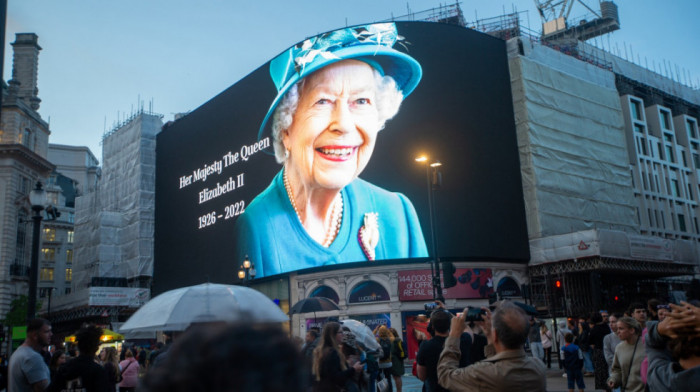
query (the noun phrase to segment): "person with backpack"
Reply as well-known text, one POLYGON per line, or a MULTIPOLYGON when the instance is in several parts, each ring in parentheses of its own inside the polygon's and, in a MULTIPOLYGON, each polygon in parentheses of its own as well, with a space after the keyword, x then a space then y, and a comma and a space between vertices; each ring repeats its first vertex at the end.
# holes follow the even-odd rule
POLYGON ((569 392, 573 392, 576 384, 577 384, 580 391, 584 391, 585 387, 582 370, 584 362, 584 357, 582 352, 576 344, 573 344, 574 338, 573 333, 566 333, 564 337, 565 345, 560 348, 560 357, 563 358, 563 364, 566 372, 568 388, 569 392))
POLYGON ((396 388, 396 392, 402 392, 402 377, 405 373, 404 361, 407 356, 405 347, 396 329, 391 327, 389 330, 393 336, 392 351, 391 357, 392 359, 392 374, 396 388))
POLYGON ((382 354, 379 358, 379 369, 386 379, 388 383, 388 391, 391 392, 393 391, 391 380, 392 374, 392 354, 393 337, 390 331, 385 325, 382 325, 378 328, 377 339, 382 350, 382 354))

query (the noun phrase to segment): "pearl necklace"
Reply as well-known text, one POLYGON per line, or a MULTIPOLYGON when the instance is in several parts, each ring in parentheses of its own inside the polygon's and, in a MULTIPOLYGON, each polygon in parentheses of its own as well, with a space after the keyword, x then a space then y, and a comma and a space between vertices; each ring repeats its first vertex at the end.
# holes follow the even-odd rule
MULTIPOLYGON (((321 244, 324 247, 329 247, 337 236, 341 225, 344 206, 341 193, 339 192, 332 203, 332 208, 330 216, 326 220, 323 225, 327 227, 324 240, 321 244)), ((299 221, 303 224, 301 217, 294 198, 288 178, 286 168, 283 172, 283 181, 286 192, 299 221)))

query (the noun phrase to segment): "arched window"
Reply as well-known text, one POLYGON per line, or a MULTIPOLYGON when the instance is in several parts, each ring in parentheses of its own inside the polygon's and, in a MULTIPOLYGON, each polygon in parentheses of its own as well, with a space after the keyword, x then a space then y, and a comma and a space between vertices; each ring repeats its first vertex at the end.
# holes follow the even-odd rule
POLYGON ((389 294, 385 288, 379 282, 368 280, 360 283, 353 287, 348 297, 348 303, 365 303, 387 301, 391 300, 389 294))
POLYGON ((327 298, 331 300, 337 304, 339 303, 339 296, 336 291, 329 287, 325 285, 320 285, 313 290, 309 296, 310 297, 323 297, 327 298))

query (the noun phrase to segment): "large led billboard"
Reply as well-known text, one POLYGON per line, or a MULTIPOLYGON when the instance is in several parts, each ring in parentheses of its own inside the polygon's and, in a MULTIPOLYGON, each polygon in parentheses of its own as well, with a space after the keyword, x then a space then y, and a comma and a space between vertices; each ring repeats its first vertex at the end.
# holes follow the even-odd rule
POLYGON ((349 27, 302 40, 188 115, 166 126, 157 138, 156 203, 154 293, 208 281, 232 283, 246 255, 254 265, 259 278, 328 265, 348 263, 380 263, 392 260, 423 262, 437 250, 441 260, 528 262, 529 253, 505 41, 459 26, 425 22, 398 22, 349 27))

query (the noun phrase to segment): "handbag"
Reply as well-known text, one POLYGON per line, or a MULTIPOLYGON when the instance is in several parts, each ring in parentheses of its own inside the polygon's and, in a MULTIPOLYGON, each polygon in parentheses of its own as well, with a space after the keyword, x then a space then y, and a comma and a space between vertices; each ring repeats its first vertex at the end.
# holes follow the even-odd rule
POLYGON ((377 392, 388 392, 390 388, 389 381, 385 375, 381 380, 377 381, 376 386, 376 388, 377 392))

